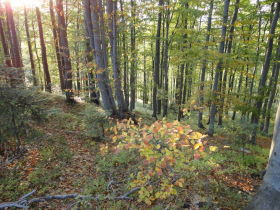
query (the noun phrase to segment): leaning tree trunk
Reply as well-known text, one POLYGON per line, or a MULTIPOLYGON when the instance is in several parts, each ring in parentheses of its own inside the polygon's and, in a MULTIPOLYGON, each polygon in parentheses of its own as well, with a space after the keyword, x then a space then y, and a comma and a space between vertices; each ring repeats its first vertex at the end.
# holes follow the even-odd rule
POLYGON ((254 112, 252 114, 252 122, 254 125, 254 127, 251 138, 251 143, 255 144, 256 140, 256 137, 258 128, 258 124, 261 111, 261 108, 263 103, 263 99, 265 91, 267 76, 269 71, 270 65, 270 63, 272 55, 274 36, 277 25, 278 20, 279 18, 280 6, 280 2, 278 2, 276 8, 272 23, 271 24, 269 35, 267 50, 265 60, 263 67, 261 78, 259 84, 258 91, 258 95, 255 106, 256 108, 254 112))
MULTIPOLYGON (((204 126, 202 122, 203 116, 203 111, 202 111, 204 104, 204 86, 206 70, 207 66, 207 62, 206 57, 203 61, 201 72, 201 78, 200 93, 199 102, 200 108, 198 118, 198 127, 200 128, 204 128, 204 126)), ((210 39, 210 35, 212 23, 212 17, 214 2, 214 0, 211 0, 210 3, 210 7, 208 17, 207 29, 206 42, 204 49, 207 54, 207 52, 210 39)))
POLYGON ((33 86, 37 86, 38 85, 35 71, 35 65, 33 55, 31 41, 30 35, 28 22, 27 11, 26 7, 24 7, 25 26, 27 42, 28 45, 29 55, 31 67, 33 79, 33 86))
POLYGON ((121 113, 127 111, 127 107, 125 103, 122 88, 120 75, 119 60, 117 45, 117 1, 109 0, 108 0, 107 9, 108 14, 109 18, 109 28, 110 26, 109 35, 111 47, 111 56, 113 71, 115 90, 115 94, 118 106, 119 112, 121 113))
POLYGON ((38 25, 39 30, 40 44, 41 45, 42 61, 43 67, 45 79, 45 87, 46 91, 51 92, 51 81, 48 64, 47 58, 46 47, 45 43, 43 30, 42 25, 41 17, 41 13, 38 7, 36 7, 36 13, 38 25))
MULTIPOLYGON (((210 106, 209 121, 210 119, 208 133, 209 135, 213 135, 214 133, 215 116, 217 111, 216 103, 218 86, 220 74, 222 70, 223 66, 223 58, 221 58, 218 63, 216 68, 212 90, 211 107, 210 106)), ((221 37, 222 37, 219 48, 219 52, 221 55, 224 54, 225 43, 227 24, 228 16, 228 12, 229 8, 230 0, 225 0, 224 3, 223 23, 221 31, 221 37)))
POLYGON ((74 103, 74 96, 72 86, 72 67, 70 53, 68 44, 67 31, 64 13, 63 6, 63 0, 56 0, 56 7, 58 24, 59 34, 58 32, 59 38, 59 43, 60 49, 62 52, 61 56, 63 61, 64 85, 64 89, 66 96, 66 101, 69 103, 74 103))
POLYGON ((263 209, 272 210, 278 210, 280 206, 280 198, 279 200, 280 194, 280 104, 279 104, 275 122, 274 133, 270 152, 268 165, 267 166, 266 173, 264 177, 263 182, 258 192, 249 205, 246 209, 251 210, 265 210, 263 209))

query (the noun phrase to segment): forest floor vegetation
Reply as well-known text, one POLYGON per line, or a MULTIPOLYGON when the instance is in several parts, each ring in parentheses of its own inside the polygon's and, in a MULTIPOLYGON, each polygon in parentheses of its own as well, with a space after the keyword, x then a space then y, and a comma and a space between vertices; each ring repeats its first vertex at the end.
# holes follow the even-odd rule
POLYGON ((240 209, 245 206, 254 194, 261 182, 261 173, 266 167, 270 139, 265 137, 258 139, 261 145, 252 146, 243 141, 244 134, 236 129, 230 128, 216 136, 210 138, 200 130, 193 131, 192 126, 169 119, 153 122, 138 111, 136 116, 140 125, 136 125, 130 120, 117 121, 108 118, 108 123, 104 125, 104 136, 97 138, 88 135, 84 119, 86 106, 85 102, 72 105, 66 105, 61 96, 53 96, 45 108, 51 110, 47 120, 33 126, 33 132, 23 140, 26 151, 22 156, 10 161, 2 159, 0 179, 0 203, 14 201, 32 190, 37 190, 33 197, 77 193, 81 195, 99 196, 99 201, 73 199, 57 200, 52 200, 32 205, 31 208, 58 209, 214 209, 240 209), (140 189, 129 196, 134 200, 115 200, 108 201, 102 198, 118 196, 122 195, 137 187, 140 189))

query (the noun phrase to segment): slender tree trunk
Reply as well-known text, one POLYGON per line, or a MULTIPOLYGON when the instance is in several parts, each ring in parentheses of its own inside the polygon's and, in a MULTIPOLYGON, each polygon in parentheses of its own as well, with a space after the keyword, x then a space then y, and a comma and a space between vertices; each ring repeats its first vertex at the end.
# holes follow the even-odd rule
POLYGON ((266 114, 264 125, 263 132, 267 134, 269 129, 271 117, 271 111, 274 99, 276 94, 278 78, 279 77, 280 65, 280 35, 278 38, 278 45, 276 55, 275 62, 273 66, 273 70, 274 74, 271 76, 270 85, 271 90, 269 96, 267 108, 267 116, 266 114))
MULTIPOLYGON (((171 9, 167 8, 166 15, 166 21, 165 42, 164 61, 163 60, 164 72, 164 90, 163 109, 163 115, 164 117, 167 116, 168 109, 169 95, 169 74, 168 76, 169 68, 169 34, 170 18, 170 10, 171 9)), ((167 3, 167 7, 168 7, 170 3, 168 0, 167 3)))
POLYGON ((280 2, 278 2, 276 8, 269 34, 267 49, 265 60, 263 67, 261 78, 259 84, 258 91, 258 95, 255 106, 256 108, 254 112, 252 114, 252 122, 254 125, 254 127, 251 138, 251 143, 255 144, 256 140, 259 119, 263 102, 263 99, 265 91, 267 76, 269 71, 271 58, 272 56, 273 44, 275 31, 279 17, 280 7, 280 2))
POLYGON ((163 5, 163 0, 159 0, 159 2, 158 4, 160 8, 159 8, 160 10, 158 14, 157 32, 156 35, 156 44, 154 69, 153 77, 154 77, 153 96, 153 114, 152 116, 156 118, 157 116, 157 96, 159 85, 159 79, 160 61, 160 45, 161 29, 162 13, 161 8, 163 5))
POLYGON ((177 118, 179 122, 183 116, 182 104, 183 92, 183 88, 184 74, 185 68, 186 68, 188 67, 184 64, 181 64, 180 67, 180 72, 178 72, 177 84, 177 88, 175 89, 179 90, 179 95, 175 98, 178 98, 178 103, 177 101, 178 107, 178 114, 177 118))
POLYGON ((108 14, 109 18, 109 29, 110 27, 109 35, 111 47, 111 56, 113 71, 115 90, 115 94, 118 106, 119 112, 122 113, 127 111, 127 107, 125 104, 124 97, 122 89, 120 74, 119 63, 119 59, 117 45, 117 32, 118 34, 117 25, 117 1, 109 0, 108 0, 107 9, 108 14))
POLYGON ((42 57, 42 61, 44 73, 45 81, 45 87, 46 91, 51 92, 51 80, 48 66, 47 55, 45 43, 43 30, 41 18, 41 13, 38 7, 36 7, 36 13, 38 25, 39 31, 40 41, 42 57))
MULTIPOLYGON (((231 25, 229 33, 229 38, 227 50, 227 54, 229 54, 230 55, 232 51, 233 40, 234 36, 235 24, 237 20, 238 15, 239 7, 240 0, 236 0, 235 4, 235 8, 233 16, 231 21, 231 25)), ((227 67, 224 72, 224 75, 222 83, 222 87, 221 102, 220 110, 219 115, 218 125, 222 125, 224 108, 224 104, 225 98, 224 96, 226 92, 227 77, 228 71, 228 67, 227 67)))
POLYGON ((136 37, 135 24, 136 24, 135 20, 136 16, 136 4, 135 0, 131 0, 131 20, 132 18, 131 26, 130 31, 131 29, 131 59, 130 78, 130 111, 134 110, 135 109, 136 97, 136 76, 137 72, 136 67, 136 37))
POLYGON ((64 91, 64 79, 63 64, 60 52, 59 42, 57 26, 55 18, 54 9, 53 0, 50 0, 49 3, 50 17, 51 15, 52 30, 54 42, 56 54, 56 56, 58 67, 60 82, 60 86, 62 91, 64 91))
MULTIPOLYGON (((206 72, 207 64, 207 60, 206 57, 203 61, 201 73, 201 79, 200 92, 199 103, 200 109, 199 107, 198 123, 198 127, 201 128, 205 128, 202 122, 203 118, 203 112, 202 110, 204 106, 204 85, 206 72)), ((210 4, 210 8, 209 10, 207 28, 206 41, 205 48, 204 46, 205 53, 207 53, 209 46, 208 48, 208 43, 210 40, 210 36, 212 25, 212 17, 214 2, 214 0, 211 0, 209 6, 210 4)))
MULTIPOLYGON (((131 107, 129 105, 129 92, 128 67, 128 60, 127 45, 126 33, 125 29, 124 29, 122 33, 122 41, 123 65, 124 70, 123 75, 123 85, 124 93, 125 103, 127 107, 131 107)), ((126 24, 125 18, 124 15, 123 2, 124 1, 120 0, 121 17, 122 27, 124 27, 125 28, 126 24)))
POLYGON ((28 20, 27 10, 25 6, 24 8, 25 24, 26 36, 28 45, 29 55, 31 67, 33 79, 33 86, 37 86, 38 85, 36 75, 35 69, 35 65, 33 55, 31 41, 29 29, 28 20))
POLYGON ((63 62, 64 83, 64 89, 66 96, 66 101, 69 103, 74 103, 74 96, 72 86, 72 67, 70 53, 68 44, 67 31, 64 13, 63 6, 63 0, 56 0, 56 8, 58 24, 58 31, 60 51, 62 54, 61 53, 61 58, 63 62))
POLYGON ((146 43, 144 38, 144 59, 143 63, 144 67, 143 71, 144 75, 142 76, 144 76, 143 80, 144 78, 143 85, 144 83, 143 92, 143 104, 147 104, 148 102, 148 94, 147 79, 147 74, 148 74, 146 65, 147 61, 146 48, 146 43))
MULTIPOLYGON (((216 68, 213 86, 212 91, 211 106, 209 116, 210 119, 208 133, 209 135, 213 135, 214 133, 215 116, 217 111, 216 103, 218 86, 219 81, 219 77, 223 67, 223 59, 221 58, 218 63, 216 68)), ((227 24, 228 16, 228 12, 229 8, 230 0, 224 0, 224 8, 223 19, 223 23, 221 31, 221 36, 222 40, 221 40, 219 48, 219 52, 221 55, 224 54, 225 43, 227 24)))

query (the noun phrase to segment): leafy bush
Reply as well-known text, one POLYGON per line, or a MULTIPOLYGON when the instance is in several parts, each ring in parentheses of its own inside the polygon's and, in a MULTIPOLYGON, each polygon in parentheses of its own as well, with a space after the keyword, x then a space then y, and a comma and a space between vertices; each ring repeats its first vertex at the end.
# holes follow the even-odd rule
POLYGON ((84 120, 85 134, 90 137, 97 138, 104 137, 104 134, 105 126, 109 124, 108 117, 109 115, 110 114, 100 107, 93 105, 89 105, 85 108, 84 115, 84 120))
POLYGON ((131 124, 130 120, 127 122, 120 122, 114 127, 110 129, 113 131, 113 139, 117 145, 115 149, 116 154, 125 151, 131 151, 139 156, 138 161, 139 159, 138 169, 134 172, 130 174, 130 187, 141 187, 139 194, 139 201, 143 201, 150 206, 154 200, 161 200, 177 194, 177 189, 181 188, 185 185, 187 176, 197 170, 196 161, 204 156, 204 146, 201 140, 204 136, 197 132, 193 132, 189 126, 183 125, 176 121, 172 123, 160 121, 156 122, 150 126, 143 125, 139 127, 131 124))
POLYGON ((11 147, 18 151, 22 143, 21 142, 23 137, 29 135, 31 128, 31 123, 35 121, 40 121, 45 118, 45 110, 41 108, 43 104, 47 101, 46 97, 35 90, 29 89, 20 89, 5 87, 0 87, 0 120, 0 153, 5 152, 3 148, 11 147))

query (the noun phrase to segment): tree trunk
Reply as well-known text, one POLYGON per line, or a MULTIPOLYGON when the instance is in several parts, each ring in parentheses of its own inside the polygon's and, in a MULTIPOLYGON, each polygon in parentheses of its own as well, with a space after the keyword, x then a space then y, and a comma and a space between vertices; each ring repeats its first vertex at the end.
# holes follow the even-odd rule
MULTIPOLYGON (((87 41, 86 44, 87 58, 87 62, 93 62, 93 56, 95 47, 94 43, 94 39, 92 23, 91 18, 91 7, 90 0, 83 0, 84 12, 84 17, 86 32, 86 37, 87 41)), ((97 104, 95 105, 100 105, 100 104, 97 92, 95 86, 95 79, 94 74, 90 71, 87 76, 88 76, 89 96, 90 102, 97 104)))
MULTIPOLYGON (((208 133, 211 137, 214 133, 215 116, 217 111, 216 103, 218 86, 220 73, 222 71, 223 65, 223 58, 221 58, 218 63, 216 68, 213 86, 212 90, 211 107, 210 106, 209 121, 210 119, 208 133)), ((230 0, 225 0, 224 3, 223 23, 221 31, 221 36, 222 40, 221 40, 219 48, 219 52, 221 55, 224 54, 225 43, 227 24, 228 16, 228 12, 229 8, 230 0)))
MULTIPOLYGON (((7 20, 7 24, 9 32, 10 38, 11 47, 11 51, 12 57, 13 67, 20 68, 24 67, 23 66, 20 50, 20 47, 17 33, 16 29, 13 15, 13 11, 11 7, 11 5, 9 1, 5 1, 5 5, 7 20)), ((22 69, 18 69, 15 74, 17 75, 11 75, 11 80, 12 86, 16 86, 18 84, 23 85, 24 83, 24 72, 22 69), (17 77, 15 81, 13 77, 14 76, 16 76, 17 77)))
POLYGON ((60 52, 59 43, 58 33, 57 26, 55 18, 54 9, 53 0, 50 0, 49 3, 50 17, 51 15, 52 30, 54 42, 56 54, 56 56, 58 67, 60 82, 61 91, 64 91, 64 80, 63 65, 61 56, 60 52))
POLYGON ((125 105, 121 82, 119 64, 119 59, 117 45, 117 32, 118 34, 117 27, 117 1, 109 0, 108 0, 107 5, 107 10, 109 18, 109 35, 111 47, 111 56, 113 71, 115 90, 115 94, 118 106, 119 112, 122 113, 127 111, 127 106, 125 105))
POLYGON ((5 62, 6 66, 11 67, 12 67, 12 63, 10 54, 9 49, 6 38, 4 30, 4 25, 2 19, 4 13, 3 12, 2 6, 0 4, 0 36, 2 45, 5 58, 5 62))
POLYGON ((268 134, 268 131, 270 123, 271 115, 271 111, 274 99, 276 94, 278 78, 279 77, 280 65, 279 60, 280 62, 280 35, 278 38, 278 45, 276 55, 275 62, 273 66, 273 70, 274 74, 271 76, 270 85, 271 90, 269 96, 267 108, 267 114, 265 119, 263 131, 264 133, 268 134))
POLYGON ((72 69, 70 53, 68 43, 67 32, 65 19, 64 15, 63 4, 63 0, 56 0, 56 8, 58 24, 59 46, 60 46, 61 58, 63 62, 64 83, 64 89, 66 96, 66 101, 69 103, 74 103, 74 96, 72 88, 72 69))
POLYGON ((131 20, 132 18, 131 26, 130 31, 131 29, 131 59, 130 78, 130 111, 134 110, 135 109, 136 97, 136 76, 137 72, 136 67, 136 37, 135 24, 136 24, 135 20, 136 14, 136 4, 135 0, 131 0, 131 20))
MULTIPOLYGON (((227 54, 229 54, 230 55, 232 51, 233 40, 235 27, 235 22, 236 24, 239 8, 239 6, 240 0, 236 0, 235 4, 235 8, 231 23, 231 25, 229 33, 229 38, 227 50, 227 54)), ((222 125, 223 118, 224 106, 225 96, 224 98, 226 91, 227 77, 228 71, 228 67, 227 67, 224 72, 224 74, 222 84, 221 104, 220 109, 219 116, 218 125, 222 125)))
MULTIPOLYGON (((207 66, 207 62, 206 57, 203 61, 201 72, 201 78, 200 93, 199 102, 199 106, 198 125, 199 128, 204 128, 204 126, 202 122, 203 116, 203 112, 202 110, 204 106, 204 86, 206 70, 207 66)), ((205 38, 206 43, 204 48, 205 52, 206 53, 207 53, 209 46, 208 48, 208 43, 210 40, 210 36, 212 25, 212 16, 213 12, 214 0, 211 0, 210 3, 210 7, 208 16, 207 31, 206 40, 205 38)))
POLYGON ((273 44, 275 31, 279 17, 280 7, 280 2, 278 2, 276 8, 269 34, 267 49, 265 60, 263 67, 261 78, 259 84, 258 91, 258 95, 255 106, 256 108, 254 112, 253 110, 252 117, 252 122, 254 125, 254 127, 251 138, 251 143, 255 144, 256 140, 259 119, 263 102, 263 99, 265 91, 267 76, 269 71, 271 58, 272 56, 273 44))
POLYGON ((105 109, 112 112, 113 114, 116 113, 116 107, 111 88, 107 71, 107 62, 106 64, 107 56, 106 52, 105 37, 101 35, 106 33, 104 32, 100 31, 105 29, 101 27, 103 16, 103 6, 101 1, 93 0, 91 0, 91 8, 92 26, 93 36, 95 51, 95 57, 97 68, 97 80, 99 88, 101 93, 102 99, 103 104, 105 109))
MULTIPOLYGON (((168 76, 169 68, 169 34, 170 18, 170 10, 171 9, 167 8, 166 15, 166 20, 165 43, 165 47, 163 64, 164 70, 164 90, 163 109, 163 117, 167 116, 168 109, 169 95, 169 74, 168 76)), ((166 6, 168 7, 170 3, 168 0, 166 6)))
POLYGON ((279 200, 280 194, 280 104, 278 107, 278 111, 276 115, 275 123, 274 132, 269 158, 265 176, 264 177, 263 182, 258 192, 249 205, 246 209, 251 210, 261 210, 265 209, 270 210, 275 210, 279 209, 280 205, 280 198, 279 200))
POLYGON ((154 76, 153 94, 153 114, 152 116, 156 118, 157 116, 157 96, 159 85, 159 79, 160 61, 160 45, 161 29, 162 13, 161 8, 163 5, 163 0, 159 0, 159 2, 158 4, 160 8, 159 8, 160 10, 158 14, 157 32, 156 35, 156 47, 155 54, 154 69, 153 78, 154 76))
POLYGON ((37 86, 38 85, 35 71, 35 65, 33 55, 31 41, 29 29, 28 20, 27 10, 25 6, 24 8, 25 25, 25 26, 27 42, 28 45, 29 55, 31 67, 33 79, 33 86, 37 86))
POLYGON ((51 80, 48 66, 47 55, 45 43, 43 30, 42 25, 41 17, 41 13, 38 7, 36 7, 36 13, 38 25, 40 41, 42 57, 42 61, 44 73, 45 79, 45 87, 46 91, 51 92, 51 80))

